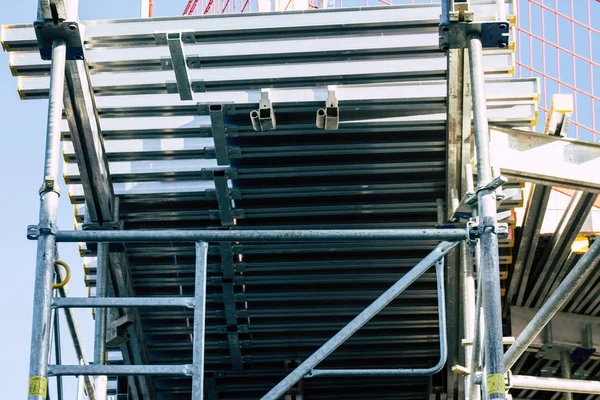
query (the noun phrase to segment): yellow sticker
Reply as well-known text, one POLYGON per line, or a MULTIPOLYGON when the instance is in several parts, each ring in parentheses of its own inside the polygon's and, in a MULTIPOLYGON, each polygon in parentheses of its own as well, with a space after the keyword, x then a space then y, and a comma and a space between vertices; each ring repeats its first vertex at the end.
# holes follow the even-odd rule
POLYGON ((47 378, 39 376, 31 376, 29 379, 29 383, 28 396, 40 396, 46 399, 47 389, 47 378))
POLYGON ((505 394, 506 390, 505 386, 504 375, 502 374, 488 374, 486 380, 486 389, 487 395, 496 394, 505 394))

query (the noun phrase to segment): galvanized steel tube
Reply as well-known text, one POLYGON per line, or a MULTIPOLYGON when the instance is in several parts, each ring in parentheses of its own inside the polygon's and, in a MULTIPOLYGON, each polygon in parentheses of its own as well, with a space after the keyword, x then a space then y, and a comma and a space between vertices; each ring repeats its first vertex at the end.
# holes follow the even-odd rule
POLYGON ((497 10, 497 20, 500 21, 505 21, 506 19, 506 4, 505 0, 496 0, 497 10))
POLYGON ((277 400, 282 396, 294 385, 311 371, 329 355, 391 302, 424 273, 437 261, 458 244, 458 242, 442 242, 437 247, 370 305, 302 363, 262 398, 262 400, 277 400))
POLYGON ((452 228, 450 229, 359 229, 337 230, 147 230, 125 231, 59 231, 56 235, 57 242, 198 242, 202 241, 211 242, 234 241, 248 242, 265 241, 294 242, 308 241, 313 242, 334 241, 369 240, 434 240, 455 242, 468 239, 468 232, 466 228, 452 228))
POLYGON ((62 105, 65 77, 66 45, 64 40, 55 40, 53 43, 47 130, 44 172, 44 182, 40 191, 39 227, 40 231, 37 244, 36 267, 34 290, 30 360, 28 400, 45 400, 46 396, 48 359, 50 340, 52 284, 56 249, 56 245, 54 233, 56 229, 59 193, 57 188, 62 110, 62 105))
POLYGON ((449 14, 451 10, 450 5, 451 0, 441 0, 441 6, 440 25, 441 27, 448 26, 450 25, 449 14))
MULTIPOLYGON (((571 368, 571 354, 569 350, 564 350, 560 352, 561 374, 562 378, 567 379, 572 379, 571 368)), ((573 400, 573 395, 569 392, 563 392, 563 400, 573 400)))
POLYGON ((510 369, 518 359, 522 355, 551 319, 571 297, 574 293, 587 278, 597 265, 600 259, 600 239, 596 239, 587 251, 564 279, 554 292, 548 299, 521 333, 507 351, 504 357, 505 365, 506 370, 510 369))
POLYGON ((444 263, 442 257, 436 264, 436 269, 439 323, 440 349, 440 357, 438 362, 433 366, 429 368, 382 369, 346 369, 324 370, 312 370, 305 376, 310 378, 315 377, 334 377, 357 376, 363 377, 392 376, 429 376, 440 372, 446 363, 448 354, 447 343, 446 315, 445 302, 444 279, 444 263))
POLYGON ((566 392, 575 393, 596 394, 600 393, 600 381, 592 381, 576 379, 548 378, 516 375, 512 375, 510 381, 512 388, 516 389, 539 390, 545 391, 566 392))
POLYGON ((192 376, 192 365, 187 364, 183 365, 84 365, 48 365, 48 376, 104 376, 108 375, 113 376, 128 376, 132 375, 139 376, 192 376))
POLYGON ((504 376, 503 343, 499 267, 498 244, 497 236, 494 230, 497 222, 496 195, 494 189, 483 189, 492 179, 489 143, 489 132, 482 60, 482 44, 479 35, 474 35, 469 38, 468 47, 472 93, 473 115, 475 144, 477 153, 478 197, 478 206, 479 226, 481 230, 479 242, 481 247, 481 270, 477 272, 482 275, 482 303, 486 326, 486 330, 484 335, 486 382, 488 398, 505 399, 504 376))
POLYGON ((192 399, 202 399, 204 394, 203 390, 204 366, 205 335, 206 297, 207 257, 208 253, 208 244, 205 242, 198 242, 196 246, 195 290, 195 303, 193 329, 193 365, 192 388, 192 399))
POLYGON ((54 308, 105 308, 118 307, 122 308, 135 307, 179 307, 194 308, 194 298, 188 297, 111 297, 109 298, 55 298, 50 305, 54 308))
MULTIPOLYGON (((97 250, 96 286, 96 299, 101 300, 107 298, 107 292, 109 268, 108 264, 109 256, 109 248, 108 243, 99 243, 97 250)), ((95 333, 94 356, 94 363, 97 365, 105 364, 106 348, 107 311, 106 308, 99 308, 95 310, 95 333)))
MULTIPOLYGON (((481 303, 482 293, 482 289, 480 269, 478 267, 477 274, 477 291, 475 305, 474 328, 474 332, 472 340, 472 347, 470 365, 470 374, 465 378, 469 381, 467 387, 469 400, 479 400, 481 397, 481 388, 475 382, 475 374, 480 366, 481 352, 481 338, 483 329, 481 303)), ((478 242, 475 248, 475 255, 476 265, 480 266, 480 249, 478 242)))

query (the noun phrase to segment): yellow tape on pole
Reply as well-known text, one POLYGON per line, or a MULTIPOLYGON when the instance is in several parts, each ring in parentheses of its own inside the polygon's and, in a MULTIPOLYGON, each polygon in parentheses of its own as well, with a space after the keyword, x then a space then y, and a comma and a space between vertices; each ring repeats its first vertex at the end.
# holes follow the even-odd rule
POLYGON ((487 395, 496 394, 505 394, 506 390, 505 386, 504 375, 502 374, 489 374, 486 378, 486 389, 487 395))
POLYGON ((31 376, 29 379, 28 396, 40 396, 46 399, 47 389, 47 378, 39 376, 31 376))

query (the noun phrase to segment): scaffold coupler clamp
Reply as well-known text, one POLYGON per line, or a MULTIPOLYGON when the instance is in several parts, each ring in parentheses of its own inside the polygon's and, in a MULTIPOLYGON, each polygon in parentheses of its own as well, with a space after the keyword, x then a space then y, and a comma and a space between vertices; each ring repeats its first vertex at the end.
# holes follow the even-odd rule
POLYGON ((76 16, 76 10, 70 10, 67 4, 69 0, 39 0, 38 7, 38 19, 33 23, 41 58, 44 60, 50 60, 52 56, 52 46, 54 41, 58 39, 64 40, 66 45, 66 60, 82 60, 85 58, 84 49, 84 25, 79 23, 76 16))
POLYGON ((509 44, 509 31, 510 25, 508 21, 476 21, 473 11, 469 10, 469 6, 468 1, 450 0, 442 0, 450 2, 447 16, 442 15, 440 19, 439 32, 439 46, 441 51, 447 51, 450 49, 463 49, 468 47, 469 40, 474 34, 480 37, 483 48, 506 48, 509 44))
POLYGON ((51 192, 55 192, 59 197, 60 195, 60 189, 58 184, 55 179, 54 180, 51 176, 47 176, 44 180, 39 190, 39 192, 40 196, 46 193, 51 192))
POLYGON ((508 223, 498 223, 492 218, 485 218, 481 220, 477 219, 471 219, 467 224, 469 235, 468 242, 471 246, 475 244, 477 239, 484 233, 490 232, 497 235, 498 239, 504 239, 508 238, 508 223))

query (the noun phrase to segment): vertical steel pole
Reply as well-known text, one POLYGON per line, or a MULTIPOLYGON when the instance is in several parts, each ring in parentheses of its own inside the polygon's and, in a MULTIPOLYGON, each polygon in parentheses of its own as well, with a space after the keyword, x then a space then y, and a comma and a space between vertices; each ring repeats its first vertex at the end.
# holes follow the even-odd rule
POLYGON ((469 386, 469 395, 470 400, 479 400, 481 397, 481 390, 475 383, 475 373, 480 366, 481 354, 481 344, 484 325, 482 322, 481 300, 482 296, 482 291, 480 261, 480 247, 478 242, 475 248, 475 257, 477 268, 477 292, 475 306, 474 329, 472 350, 470 366, 470 370, 471 374, 467 377, 469 380, 468 388, 469 386))
MULTIPOLYGON (((107 308, 95 308, 95 322, 94 363, 97 365, 102 365, 106 363, 106 341, 107 319, 107 308)), ((102 298, 107 296, 108 279, 109 243, 98 243, 97 247, 96 298, 102 298)), ((105 385, 100 384, 107 378, 104 376, 99 376, 96 380, 96 395, 100 399, 106 398, 105 385)))
MULTIPOLYGON (((479 315, 476 311, 476 300, 473 258, 469 244, 464 241, 461 245, 461 289, 463 312, 463 330, 466 339, 472 341, 472 346, 464 346, 465 367, 472 373, 477 366, 473 359, 473 352, 475 348, 475 327, 478 322, 479 315)), ((471 165, 467 164, 464 171, 467 192, 474 192, 473 175, 471 165)), ((464 379, 464 392, 466 400, 478 400, 478 396, 474 397, 471 395, 472 375, 467 375, 464 379)), ((477 215, 476 207, 472 207, 473 215, 477 215)))
MULTIPOLYGON (((568 379, 572 379, 571 368, 571 359, 569 351, 564 350, 560 352, 561 374, 562 378, 568 379)), ((573 400, 573 394, 570 392, 564 392, 562 396, 564 400, 573 400)))
MULTIPOLYGON (((60 365, 62 361, 61 358, 60 332, 59 309, 54 309, 54 318, 53 322, 54 326, 54 335, 55 357, 55 364, 60 365)), ((57 400, 63 400, 63 384, 62 377, 58 376, 57 379, 57 400)))
POLYGON ((66 45, 64 40, 58 39, 53 42, 46 144, 44 172, 44 182, 40 190, 39 235, 37 244, 36 269, 34 287, 34 307, 33 311, 29 377, 28 394, 28 400, 42 400, 46 399, 47 383, 47 370, 50 339, 52 285, 56 247, 55 234, 57 227, 57 217, 59 193, 58 188, 58 173, 63 93, 64 89, 66 54, 66 45))
POLYGON ((82 377, 81 375, 77 377, 77 395, 76 400, 84 400, 84 382, 83 375, 82 377))
MULTIPOLYGON (((107 308, 95 308, 95 333, 94 356, 94 363, 97 365, 103 365, 106 361, 106 339, 107 317, 107 308)), ((96 287, 96 298, 103 298, 107 296, 108 274, 108 251, 109 253, 108 243, 98 243, 97 252, 96 287)))
POLYGON ((194 322, 193 329, 193 366, 192 389, 192 399, 197 400, 203 400, 203 394, 204 363, 205 325, 206 293, 207 257, 208 244, 204 242, 196 242, 195 294, 194 322))
POLYGON ((489 133, 482 61, 482 44, 479 35, 474 35, 469 38, 468 45, 471 77, 475 144, 477 153, 478 195, 478 206, 479 224, 481 231, 480 239, 481 253, 481 268, 479 272, 482 276, 482 303, 486 327, 484 338, 487 398, 504 399, 505 395, 501 308, 498 248, 498 243, 495 231, 497 214, 496 205, 496 194, 494 189, 484 189, 492 179, 489 143, 489 133))

